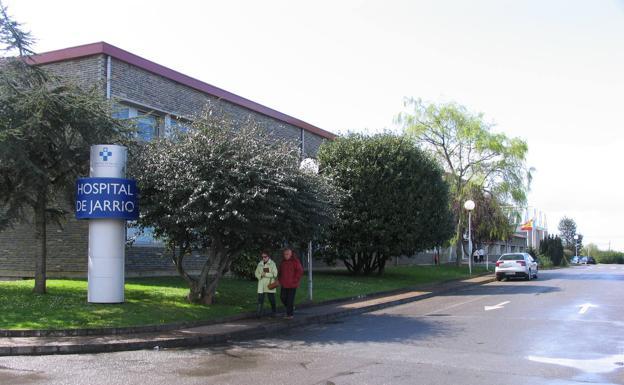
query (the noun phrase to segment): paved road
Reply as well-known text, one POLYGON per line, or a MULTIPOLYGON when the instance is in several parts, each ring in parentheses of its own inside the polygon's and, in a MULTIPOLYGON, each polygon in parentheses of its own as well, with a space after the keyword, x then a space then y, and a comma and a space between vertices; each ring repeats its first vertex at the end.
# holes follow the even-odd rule
POLYGON ((272 338, 207 349, 125 352, 112 354, 0 358, 0 384, 275 384, 497 384, 548 384, 552 385, 581 383, 624 384, 624 266, 599 265, 541 272, 539 280, 529 282, 519 281, 495 283, 347 319, 336 323, 306 327, 272 338))

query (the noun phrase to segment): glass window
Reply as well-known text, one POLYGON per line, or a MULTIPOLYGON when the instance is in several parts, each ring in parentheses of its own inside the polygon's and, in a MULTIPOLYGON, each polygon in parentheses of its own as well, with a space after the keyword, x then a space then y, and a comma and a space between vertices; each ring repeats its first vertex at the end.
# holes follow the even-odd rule
POLYGON ((156 116, 145 113, 147 112, 138 111, 138 115, 136 119, 137 131, 137 137, 142 140, 150 141, 157 136, 157 121, 156 116))
POLYGON ((130 109, 127 107, 117 105, 113 108, 113 112, 112 114, 113 118, 120 119, 128 119, 130 116, 130 109))
POLYGON ((190 123, 180 119, 170 116, 168 122, 166 129, 165 136, 170 137, 176 133, 187 133, 190 129, 190 123))
POLYGON ((154 229, 150 227, 142 230, 132 226, 132 222, 129 222, 126 233, 126 240, 130 242, 135 246, 162 246, 163 244, 162 240, 159 239, 154 236, 154 229))
POLYGON ((524 260, 524 258, 525 258, 523 254, 508 254, 500 257, 500 260, 507 260, 505 261, 512 260, 524 260))

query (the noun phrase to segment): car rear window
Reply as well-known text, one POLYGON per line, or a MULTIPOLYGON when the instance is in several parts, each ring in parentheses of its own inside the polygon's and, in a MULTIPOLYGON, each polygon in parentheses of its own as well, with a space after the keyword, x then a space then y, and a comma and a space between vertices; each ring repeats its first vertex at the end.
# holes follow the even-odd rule
POLYGON ((522 254, 511 254, 507 255, 504 255, 500 257, 500 260, 506 260, 504 261, 515 260, 524 260, 524 255, 522 254))

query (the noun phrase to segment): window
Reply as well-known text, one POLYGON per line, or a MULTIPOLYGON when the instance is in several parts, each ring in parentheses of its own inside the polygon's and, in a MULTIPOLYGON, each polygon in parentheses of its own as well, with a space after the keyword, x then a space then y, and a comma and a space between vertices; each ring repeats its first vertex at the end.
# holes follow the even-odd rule
POLYGON ((117 105, 113 108, 113 112, 112 114, 113 118, 118 119, 128 119, 130 116, 130 109, 131 108, 118 105, 117 105))
POLYGON ((524 260, 524 255, 522 254, 507 254, 509 255, 504 255, 499 259, 502 260, 508 261, 511 260, 524 260))
POLYGON ((112 116, 117 119, 132 119, 136 126, 137 131, 136 136, 139 140, 149 141, 159 136, 159 127, 161 126, 162 119, 155 114, 146 111, 123 105, 114 105, 112 116))
POLYGON ((176 133, 187 133, 190 129, 190 123, 181 119, 174 117, 168 114, 165 119, 165 137, 170 137, 176 133))
POLYGON ((154 228, 146 228, 141 231, 141 230, 133 226, 134 222, 128 222, 128 225, 126 229, 126 240, 134 246, 162 246, 163 244, 162 240, 154 236, 154 228))
POLYGON ((156 116, 155 116, 143 111, 138 111, 138 115, 136 119, 137 131, 137 137, 142 140, 146 141, 150 141, 158 136, 158 129, 157 120, 156 116))

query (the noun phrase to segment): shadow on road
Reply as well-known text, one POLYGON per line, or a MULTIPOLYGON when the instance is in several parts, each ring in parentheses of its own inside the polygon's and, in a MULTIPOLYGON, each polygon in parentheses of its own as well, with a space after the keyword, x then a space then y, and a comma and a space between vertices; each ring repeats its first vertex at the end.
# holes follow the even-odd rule
POLYGON ((504 294, 504 295, 533 294, 537 295, 560 292, 561 288, 553 286, 537 285, 533 282, 515 281, 505 281, 494 285, 488 285, 478 286, 458 291, 452 291, 439 294, 439 296, 468 296, 499 295, 504 294))
MULTIPOLYGON (((276 335, 280 340, 292 342, 296 341, 305 345, 322 344, 367 343, 375 342, 392 343, 408 343, 420 340, 435 338, 443 335, 448 337, 454 335, 457 331, 434 319, 428 320, 398 315, 386 314, 374 314, 368 313, 342 320, 287 331, 282 335, 276 335)), ((259 340, 252 343, 258 347, 265 347, 263 341, 259 340)))

